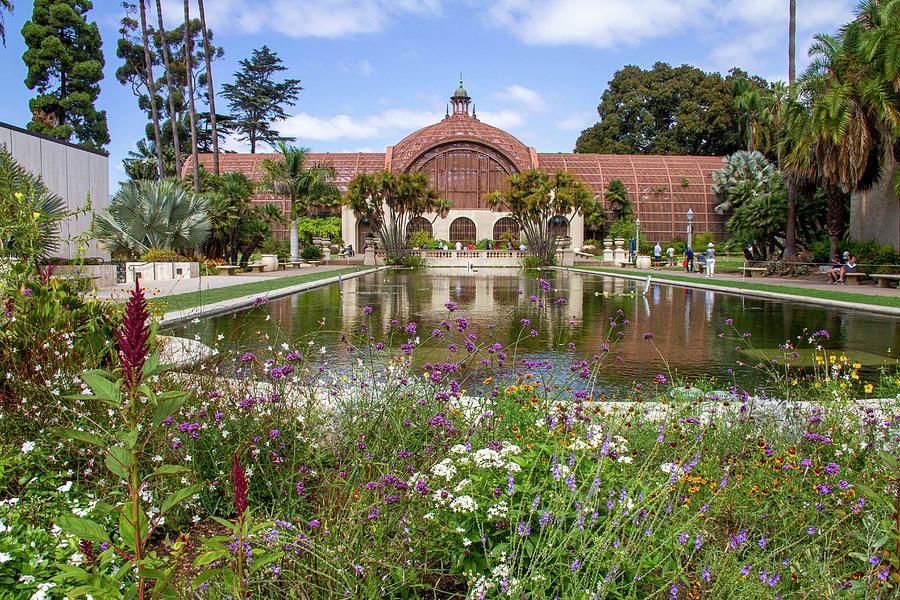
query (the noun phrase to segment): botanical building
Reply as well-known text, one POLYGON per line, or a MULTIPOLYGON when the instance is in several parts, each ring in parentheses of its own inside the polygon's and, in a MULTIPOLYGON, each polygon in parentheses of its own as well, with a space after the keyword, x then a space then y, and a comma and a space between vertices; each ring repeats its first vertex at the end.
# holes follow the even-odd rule
MULTIPOLYGON (((441 121, 413 132, 381 153, 313 153, 308 156, 311 162, 331 165, 337 170, 339 186, 345 187, 356 174, 386 170, 397 172, 425 172, 438 194, 452 200, 452 208, 445 219, 427 215, 410 223, 410 227, 430 230, 434 238, 462 242, 473 242, 487 238, 498 240, 504 231, 518 231, 509 213, 488 208, 484 194, 502 189, 509 175, 531 169, 573 172, 601 198, 610 181, 617 179, 624 183, 641 225, 641 239, 664 242, 686 236, 688 208, 694 212, 694 232, 724 233, 725 217, 714 212, 716 201, 710 189, 711 173, 722 166, 721 158, 699 156, 619 155, 559 153, 542 153, 526 145, 511 134, 479 120, 461 81, 441 121)), ((222 172, 241 171, 253 179, 261 178, 261 162, 278 154, 224 154, 219 157, 222 172)), ((372 230, 371 225, 342 208, 342 239, 360 249, 364 239, 372 230)), ((583 218, 579 215, 559 215, 553 220, 560 233, 570 235, 574 248, 583 245, 583 218)), ((281 203, 287 215, 289 207, 287 200, 267 194, 257 194, 257 201, 281 203)), ((204 168, 211 169, 212 155, 200 155, 204 168)))

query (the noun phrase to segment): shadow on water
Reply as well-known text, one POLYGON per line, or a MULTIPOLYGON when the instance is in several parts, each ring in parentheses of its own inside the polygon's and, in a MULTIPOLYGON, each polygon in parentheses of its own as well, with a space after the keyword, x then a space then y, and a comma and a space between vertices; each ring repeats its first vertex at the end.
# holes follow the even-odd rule
POLYGON ((340 343, 340 332, 359 332, 361 324, 369 323, 371 335, 395 348, 412 336, 395 327, 391 338, 387 332, 393 319, 401 326, 413 321, 424 347, 416 350, 416 363, 464 360, 463 335, 456 332, 457 352, 447 350, 447 341, 432 340, 432 330, 450 315, 444 305, 450 300, 459 306, 451 317, 463 316, 469 323, 464 334, 474 334, 480 343, 515 343, 517 358, 552 361, 559 381, 567 377, 569 365, 597 353, 608 334, 609 322, 620 310, 629 323, 601 369, 601 386, 607 391, 620 390, 636 382, 647 382, 668 367, 672 374, 692 378, 714 375, 731 382, 730 368, 739 384, 751 385, 759 380, 759 371, 738 363, 757 364, 760 357, 781 358, 780 345, 807 330, 827 329, 831 336, 827 346, 863 363, 865 372, 871 377, 882 364, 894 364, 893 351, 900 337, 900 320, 889 317, 806 304, 775 301, 653 283, 644 296, 644 283, 603 276, 555 271, 542 274, 552 285, 543 311, 529 297, 541 293, 536 274, 516 269, 483 269, 476 273, 443 269, 422 271, 385 271, 268 302, 251 309, 183 326, 172 333, 186 337, 197 337, 208 344, 265 354, 267 349, 313 343, 322 360, 341 369, 359 358, 340 343), (745 331, 752 333, 749 343, 736 337, 745 331), (653 344, 643 340, 646 332, 653 332, 653 344), (733 319, 736 332, 725 325, 726 319, 733 319), (373 309, 370 315, 362 311, 367 305, 373 309), (746 352, 751 344, 755 354, 746 352), (532 322, 523 327, 523 318, 532 322))

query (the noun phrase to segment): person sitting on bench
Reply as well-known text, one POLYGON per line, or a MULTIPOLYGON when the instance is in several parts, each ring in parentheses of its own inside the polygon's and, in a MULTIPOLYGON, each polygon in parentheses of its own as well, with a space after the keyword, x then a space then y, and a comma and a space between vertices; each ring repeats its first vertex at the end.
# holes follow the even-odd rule
POLYGON ((827 273, 829 278, 829 284, 832 285, 837 284, 841 279, 841 272, 844 266, 844 261, 848 260, 850 255, 849 252, 844 252, 843 261, 838 259, 837 255, 833 256, 831 268, 827 273))
POLYGON ((842 267, 840 275, 839 285, 845 285, 845 279, 847 273, 854 273, 858 271, 858 267, 857 256, 851 255, 849 259, 842 267))

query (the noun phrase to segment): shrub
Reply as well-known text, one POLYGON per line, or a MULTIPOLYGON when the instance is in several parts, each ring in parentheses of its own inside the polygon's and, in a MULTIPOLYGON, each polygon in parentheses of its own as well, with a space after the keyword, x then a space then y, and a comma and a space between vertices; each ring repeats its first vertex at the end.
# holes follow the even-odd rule
POLYGON ((300 258, 305 261, 321 260, 324 255, 323 249, 319 246, 313 246, 311 245, 303 247, 300 253, 300 258))
POLYGON ((429 248, 434 248, 435 242, 430 233, 424 230, 417 230, 412 232, 408 241, 408 245, 412 247, 420 247, 426 246, 429 248))
POLYGON ((405 267, 419 270, 427 267, 427 261, 420 256, 408 255, 402 259, 401 265, 405 267))
POLYGON ((193 260, 192 258, 186 257, 173 250, 159 249, 152 249, 139 257, 139 260, 145 262, 189 262, 193 260))

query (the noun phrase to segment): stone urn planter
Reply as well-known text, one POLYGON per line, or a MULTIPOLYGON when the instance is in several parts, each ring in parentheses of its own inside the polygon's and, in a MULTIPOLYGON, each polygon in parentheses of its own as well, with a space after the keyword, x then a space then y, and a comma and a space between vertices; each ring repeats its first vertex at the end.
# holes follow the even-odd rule
POLYGON ((278 258, 276 254, 262 254, 260 260, 263 265, 263 272, 270 272, 277 271, 278 267, 278 258))
POLYGON ((636 268, 644 270, 649 270, 651 267, 651 258, 648 256, 638 256, 636 259, 636 268))

